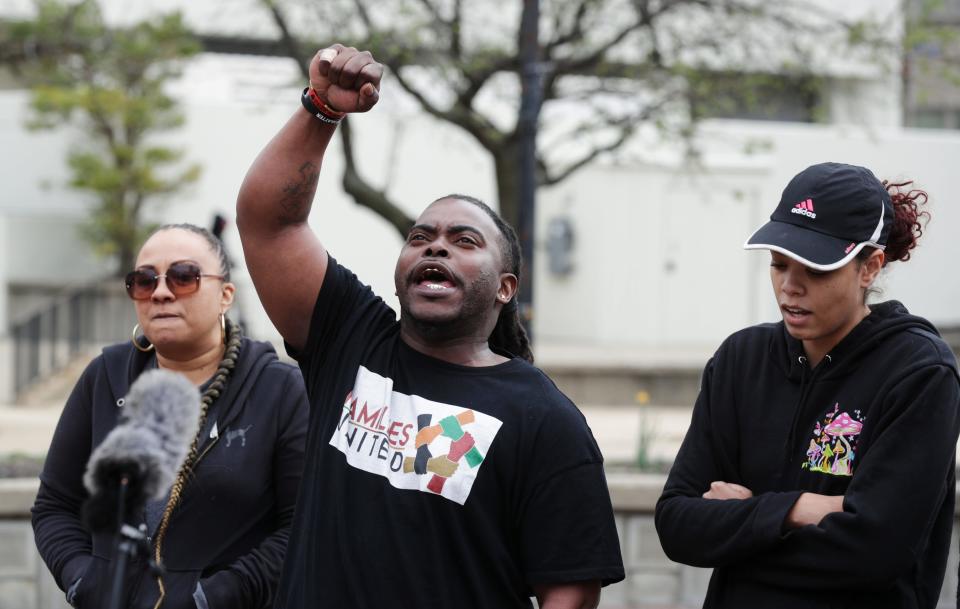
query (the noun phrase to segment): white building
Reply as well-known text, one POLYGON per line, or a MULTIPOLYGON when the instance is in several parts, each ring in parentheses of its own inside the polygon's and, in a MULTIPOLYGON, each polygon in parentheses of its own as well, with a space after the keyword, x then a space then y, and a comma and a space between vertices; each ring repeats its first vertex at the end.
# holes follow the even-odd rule
MULTIPOLYGON (((702 161, 693 167, 674 146, 654 144, 642 133, 618 157, 602 160, 556 187, 539 191, 534 330, 540 362, 619 366, 670 365, 698 367, 726 335, 742 326, 778 318, 767 275, 765 254, 740 250, 744 240, 771 212, 789 178, 809 164, 830 160, 866 165, 882 178, 911 178, 932 196, 928 208, 933 218, 910 266, 891 265, 884 280, 884 298, 898 298, 914 311, 945 327, 960 324, 960 282, 950 265, 960 257, 960 190, 954 175, 960 152, 960 131, 904 128, 897 71, 865 70, 840 64, 825 70, 824 123, 729 120, 706 120, 697 139, 702 161), (549 271, 546 236, 550 222, 566 220, 573 229, 572 271, 562 276, 549 271)), ((23 128, 27 92, 11 87, 0 91, 0 135, 4 159, 0 166, 0 370, 0 403, 14 399, 12 328, 51 301, 61 289, 94 283, 112 269, 89 253, 76 228, 90 207, 84 195, 65 189, 64 151, 77 134, 28 132, 23 128)), ((169 137, 205 168, 201 180, 184 195, 157 208, 157 220, 208 225, 216 212, 233 219, 235 197, 244 174, 256 154, 292 112, 299 111, 297 71, 289 60, 205 54, 194 60, 178 88, 187 116, 187 126, 169 137)), ((491 161, 466 135, 420 114, 387 80, 380 107, 354 121, 364 176, 382 185, 414 215, 437 196, 463 191, 493 202, 496 192, 491 161)), ((392 265, 402 241, 386 223, 353 203, 340 190, 340 144, 336 141, 326 159, 311 222, 331 252, 389 301, 393 301, 392 265)), ((232 225, 226 236, 227 249, 238 262, 239 310, 252 336, 277 338, 244 272, 239 241, 232 225)))

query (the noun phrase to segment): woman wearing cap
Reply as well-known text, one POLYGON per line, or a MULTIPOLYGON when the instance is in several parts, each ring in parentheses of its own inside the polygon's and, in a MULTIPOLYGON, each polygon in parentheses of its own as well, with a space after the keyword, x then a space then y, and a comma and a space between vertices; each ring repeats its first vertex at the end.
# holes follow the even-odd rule
POLYGON ((181 374, 200 388, 200 430, 166 498, 147 503, 142 515, 154 559, 162 563, 166 571, 158 578, 141 559, 127 569, 120 605, 128 609, 236 609, 272 607, 288 539, 302 467, 308 412, 304 386, 298 368, 279 361, 271 344, 244 339, 238 326, 227 317, 235 292, 221 242, 205 229, 186 224, 161 226, 145 243, 137 256, 137 267, 126 276, 126 288, 139 319, 131 341, 106 347, 87 367, 66 403, 43 468, 39 492, 33 508, 33 526, 38 550, 71 605, 82 609, 110 607, 114 540, 110 531, 89 531, 80 519, 81 508, 88 496, 82 477, 92 451, 115 426, 129 388, 142 372, 158 367, 181 374))
POLYGON ((960 388, 956 360, 932 325, 893 300, 868 306, 864 298, 883 267, 891 261, 907 261, 920 233, 918 204, 927 198, 921 190, 900 190, 910 183, 883 184, 866 168, 826 162, 804 170, 790 182, 770 220, 749 238, 745 248, 770 250, 772 283, 783 321, 746 328, 726 339, 706 366, 690 426, 656 508, 656 524, 664 550, 675 561, 714 569, 704 606, 744 609, 805 607, 931 608, 937 605, 946 565, 954 510, 956 444, 960 427, 960 388))

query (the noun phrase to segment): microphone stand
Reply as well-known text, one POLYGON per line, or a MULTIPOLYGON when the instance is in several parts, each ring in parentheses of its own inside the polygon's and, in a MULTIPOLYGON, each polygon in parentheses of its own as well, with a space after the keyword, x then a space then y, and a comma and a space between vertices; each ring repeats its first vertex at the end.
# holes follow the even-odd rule
POLYGON ((123 586, 128 565, 140 556, 147 557, 149 570, 153 573, 158 574, 162 573, 162 568, 151 558, 151 550, 146 533, 146 525, 142 524, 137 528, 123 522, 126 511, 126 498, 129 481, 128 476, 123 476, 120 481, 118 496, 117 525, 117 531, 115 538, 114 564, 112 570, 109 609, 123 609, 123 586))

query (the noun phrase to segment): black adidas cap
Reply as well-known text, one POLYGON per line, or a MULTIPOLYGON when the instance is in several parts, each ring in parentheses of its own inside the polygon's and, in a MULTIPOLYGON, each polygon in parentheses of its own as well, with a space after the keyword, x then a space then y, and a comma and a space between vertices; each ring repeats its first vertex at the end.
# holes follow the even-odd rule
POLYGON ((767 223, 760 227, 744 244, 744 249, 766 249, 780 252, 811 268, 827 271, 842 267, 851 260, 867 245, 884 250, 893 220, 893 207, 888 192, 871 171, 863 167, 838 163, 821 163, 807 168, 792 179, 784 190, 780 202, 767 223))

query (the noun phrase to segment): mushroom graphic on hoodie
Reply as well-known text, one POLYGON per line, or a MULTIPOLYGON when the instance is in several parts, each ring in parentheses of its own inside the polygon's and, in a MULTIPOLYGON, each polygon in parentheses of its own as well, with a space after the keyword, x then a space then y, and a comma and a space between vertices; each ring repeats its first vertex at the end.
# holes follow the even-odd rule
MULTIPOLYGON (((827 414, 821 425, 819 421, 814 429, 814 437, 806 454, 808 458, 802 467, 810 470, 838 476, 852 476, 856 449, 856 441, 862 429, 863 421, 845 411, 840 412, 838 402, 831 413, 827 414)), ((860 411, 855 411, 855 416, 860 411)))

